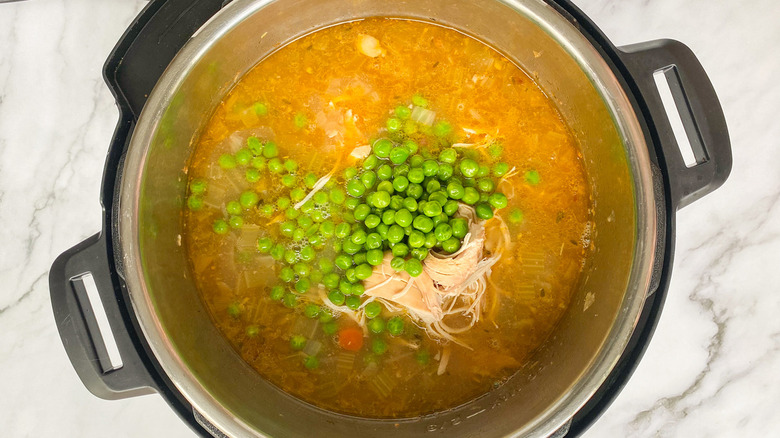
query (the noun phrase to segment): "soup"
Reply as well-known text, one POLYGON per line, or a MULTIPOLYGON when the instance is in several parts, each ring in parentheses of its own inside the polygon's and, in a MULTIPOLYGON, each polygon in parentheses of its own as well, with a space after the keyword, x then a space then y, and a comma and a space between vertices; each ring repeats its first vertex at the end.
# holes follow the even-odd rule
POLYGON ((494 389, 519 370, 549 334, 567 307, 589 250, 591 200, 580 152, 553 104, 528 75, 491 48, 459 32, 429 23, 376 17, 319 30, 279 49, 248 72, 217 108, 195 146, 188 168, 189 187, 184 238, 196 283, 215 324, 243 358, 267 380, 300 399, 331 411, 371 418, 413 417, 457 406, 494 389))

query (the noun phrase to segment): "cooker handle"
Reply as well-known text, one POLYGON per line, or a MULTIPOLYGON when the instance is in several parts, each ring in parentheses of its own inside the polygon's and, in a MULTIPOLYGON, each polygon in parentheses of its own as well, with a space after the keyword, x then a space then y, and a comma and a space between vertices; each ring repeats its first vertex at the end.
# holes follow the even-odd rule
POLYGON ((121 309, 123 302, 117 275, 112 273, 108 258, 105 234, 96 234, 61 254, 53 263, 49 276, 50 295, 57 327, 62 341, 69 358, 83 384, 96 396, 106 399, 120 399, 154 392, 156 385, 143 362, 133 341, 121 309))
POLYGON ((650 118, 658 133, 658 144, 668 171, 673 207, 681 208, 711 192, 723 184, 730 173, 732 162, 730 142, 724 114, 712 84, 699 61, 688 47, 677 41, 664 39, 620 47, 621 57, 638 87, 649 109, 650 118), (696 162, 686 165, 653 75, 661 73, 665 77, 696 162))

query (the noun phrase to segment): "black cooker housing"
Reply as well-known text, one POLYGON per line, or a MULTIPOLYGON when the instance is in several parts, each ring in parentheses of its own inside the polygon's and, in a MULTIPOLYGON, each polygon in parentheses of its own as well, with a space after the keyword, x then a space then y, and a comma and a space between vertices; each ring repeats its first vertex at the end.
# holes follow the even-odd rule
MULTIPOLYGON (((119 108, 119 120, 107 155, 101 192, 103 211, 102 231, 62 254, 53 264, 49 278, 53 309, 63 344, 80 378, 90 391, 101 398, 116 399, 152 392, 158 392, 191 428, 204 437, 225 436, 195 411, 164 373, 148 346, 135 317, 123 278, 122 256, 118 251, 117 212, 123 160, 136 123, 148 96, 173 57, 198 29, 231 0, 152 0, 130 25, 106 61, 103 74, 119 108), (83 284, 75 279, 86 271, 93 275, 115 340, 122 355, 123 366, 112 370, 106 365, 108 354, 83 284)), ((571 437, 580 435, 606 410, 628 380, 646 349, 659 318, 670 280, 674 243, 676 210, 714 190, 726 180, 731 168, 730 143, 723 113, 709 79, 691 51, 679 42, 664 39, 617 49, 586 15, 568 0, 545 0, 582 32, 607 62, 627 93, 642 126, 653 165, 658 229, 658 244, 651 288, 629 344, 605 382, 567 424, 552 436, 571 437), (686 167, 652 76, 659 69, 666 75, 696 159, 695 166, 686 167)))

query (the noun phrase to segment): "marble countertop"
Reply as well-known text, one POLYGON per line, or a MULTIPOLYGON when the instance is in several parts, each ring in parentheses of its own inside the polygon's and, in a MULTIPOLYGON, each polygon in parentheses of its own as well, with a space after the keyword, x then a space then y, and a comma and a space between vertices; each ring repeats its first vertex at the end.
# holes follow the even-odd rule
MULTIPOLYGON (((780 7, 775 0, 620 0, 578 0, 578 4, 618 46, 660 38, 674 38, 691 46, 708 72, 722 102, 730 130, 734 159, 732 175, 722 188, 678 212, 677 247, 671 284, 658 328, 633 378, 598 422, 584 436, 589 437, 695 437, 780 436, 780 192, 780 88, 776 83, 780 70, 780 7)), ((105 155, 117 118, 114 101, 101 77, 102 62, 145 1, 42 0, 0 4, 0 285, 0 423, 5 437, 188 437, 194 435, 157 395, 108 402, 94 397, 83 387, 67 358, 56 329, 49 300, 48 271, 55 256, 100 229, 99 190, 105 155)))

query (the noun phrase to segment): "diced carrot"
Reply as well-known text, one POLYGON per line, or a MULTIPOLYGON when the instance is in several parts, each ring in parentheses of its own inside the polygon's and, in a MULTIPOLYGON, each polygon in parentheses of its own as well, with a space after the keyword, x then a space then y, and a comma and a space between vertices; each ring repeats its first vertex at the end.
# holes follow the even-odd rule
POLYGON ((360 350, 363 344, 363 331, 358 328, 353 327, 341 330, 338 334, 338 342, 341 348, 350 351, 356 352, 360 350))

